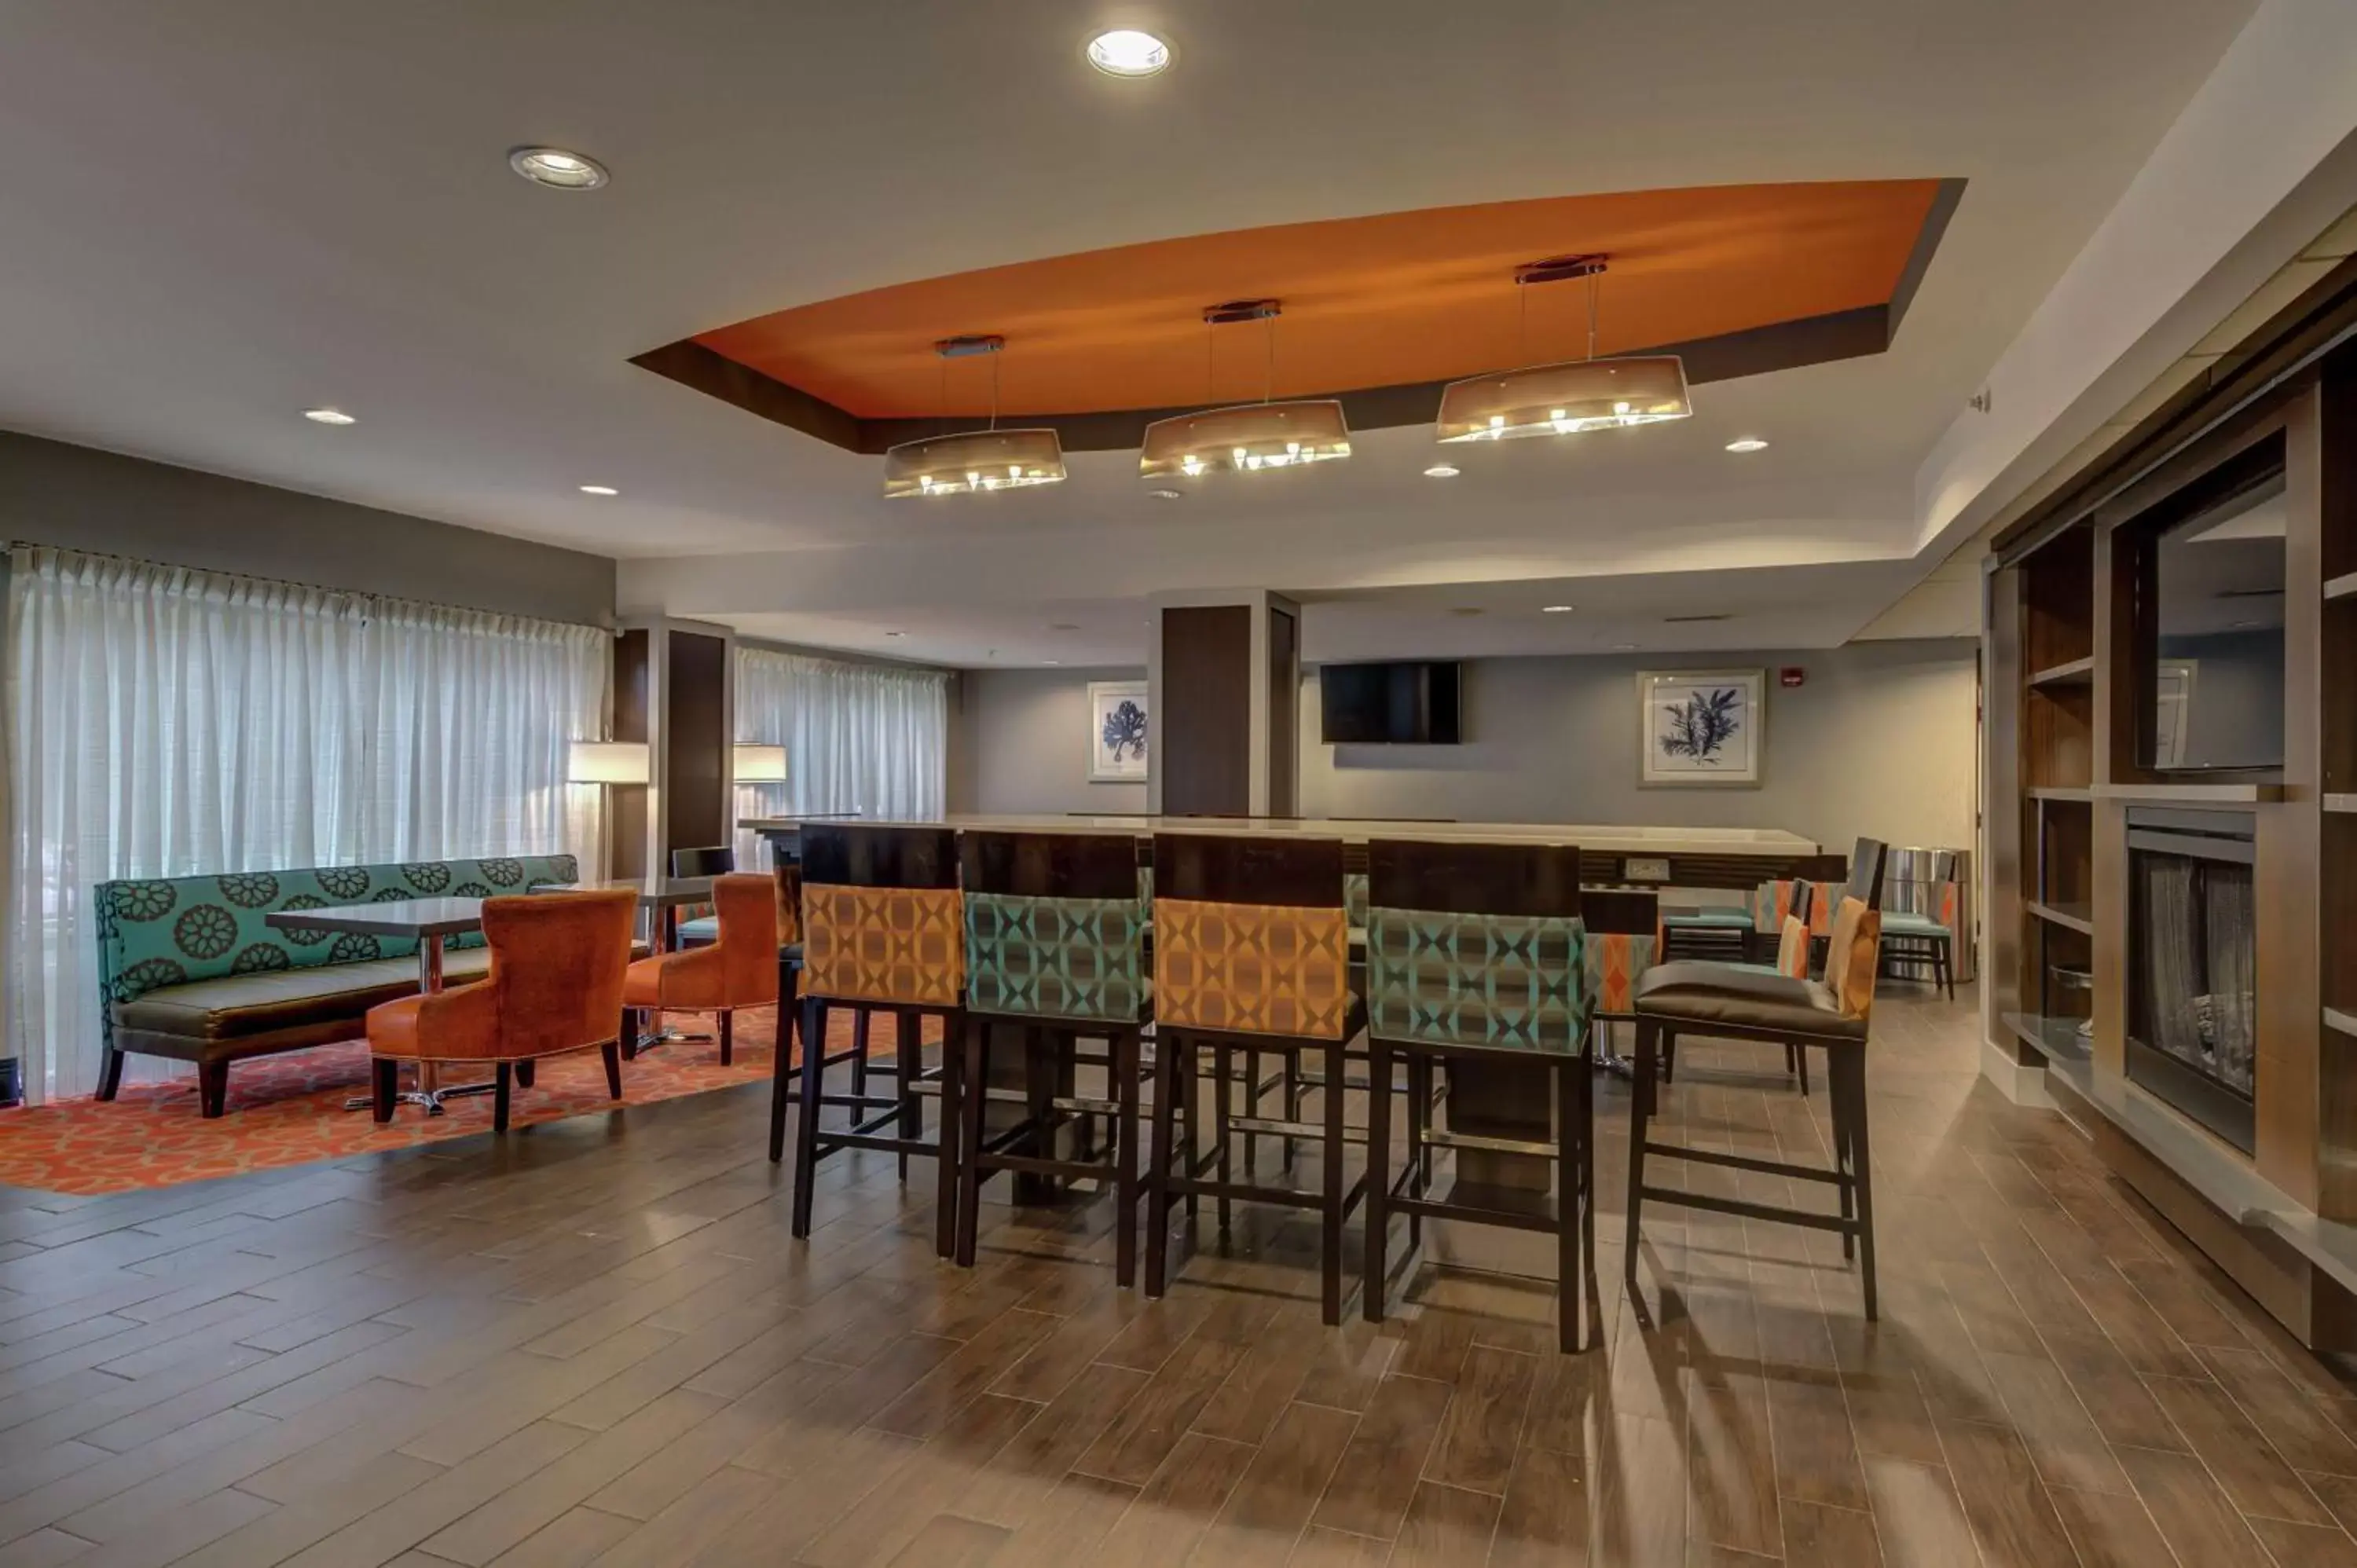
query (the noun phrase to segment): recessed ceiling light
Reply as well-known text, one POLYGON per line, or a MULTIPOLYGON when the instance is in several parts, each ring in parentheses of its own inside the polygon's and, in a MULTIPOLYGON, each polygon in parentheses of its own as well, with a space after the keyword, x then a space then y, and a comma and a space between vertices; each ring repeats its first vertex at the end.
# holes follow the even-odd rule
POLYGON ((1725 449, 1731 453, 1747 454, 1763 450, 1770 445, 1766 440, 1755 437, 1743 437, 1728 443, 1725 449))
POLYGON ((339 410, 330 407, 319 407, 304 411, 304 417, 315 423, 334 426, 348 426, 357 423, 356 418, 339 410))
POLYGON ((1634 643, 1622 643, 1614 645, 1615 651, 1630 651, 1638 650, 1639 645, 1634 643))
POLYGON ((1105 32, 1091 39, 1086 48, 1087 59, 1098 70, 1115 77, 1140 78, 1160 73, 1171 62, 1170 46, 1152 34, 1132 29, 1117 29, 1105 32))
POLYGON ((512 169, 522 177, 548 188, 575 191, 594 190, 608 183, 609 176, 603 165, 583 154, 549 146, 522 146, 511 151, 508 160, 512 169))
POLYGON ((578 487, 582 493, 597 497, 616 497, 619 492, 616 488, 598 484, 584 484, 578 487))
POLYGON ((1164 500, 1173 500, 1183 499, 1183 492, 1168 489, 1156 489, 1146 492, 1150 498, 1164 500))
POLYGON ((1453 607, 1449 613, 1457 618, 1478 618, 1485 613, 1483 608, 1479 607, 1453 607))
POLYGON ((1457 467, 1446 464, 1439 464, 1427 467, 1424 472, 1426 477, 1440 478, 1458 477, 1460 471, 1457 467))
POLYGON ((1061 660, 1050 659, 1043 661, 1047 666, 1057 666, 1060 665, 1061 660))
POLYGON ((905 637, 905 630, 888 630, 883 634, 888 638, 898 639, 905 637))

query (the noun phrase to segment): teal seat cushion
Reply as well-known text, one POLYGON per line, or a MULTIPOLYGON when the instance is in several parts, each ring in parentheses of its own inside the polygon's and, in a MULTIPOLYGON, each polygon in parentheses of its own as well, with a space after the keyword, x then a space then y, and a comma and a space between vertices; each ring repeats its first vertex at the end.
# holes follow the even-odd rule
POLYGON ((1368 910, 1367 943, 1369 1030, 1383 1038, 1427 1044, 1569 1054, 1577 1050, 1585 1031, 1587 1009, 1583 927, 1577 918, 1498 916, 1372 908, 1368 910))
POLYGON ((1749 912, 1739 908, 1725 908, 1665 914, 1661 920, 1664 927, 1675 929, 1719 929, 1748 931, 1753 929, 1754 921, 1749 912))
POLYGON ((676 929, 678 941, 682 946, 710 944, 719 940, 719 924, 716 915, 680 922, 676 929))
POLYGON ((1911 913, 1885 911, 1882 917, 1881 929, 1885 936, 1900 935, 1947 940, 1952 934, 1947 927, 1931 917, 1911 913))

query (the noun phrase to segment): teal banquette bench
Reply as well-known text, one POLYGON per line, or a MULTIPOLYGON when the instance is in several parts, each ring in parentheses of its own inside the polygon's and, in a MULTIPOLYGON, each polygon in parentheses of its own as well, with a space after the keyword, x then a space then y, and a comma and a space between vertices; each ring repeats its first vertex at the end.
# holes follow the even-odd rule
MULTIPOLYGON (((415 992, 419 983, 414 940, 277 929, 264 917, 281 910, 434 897, 479 897, 528 892, 533 886, 578 880, 576 857, 556 854, 242 873, 101 883, 94 889, 105 1050, 98 1099, 114 1100, 125 1055, 147 1055, 193 1063, 198 1067, 202 1116, 222 1114, 231 1062, 359 1037, 370 1007, 415 992)), ((490 953, 478 933, 450 940, 443 973, 453 985, 488 971, 490 953)))

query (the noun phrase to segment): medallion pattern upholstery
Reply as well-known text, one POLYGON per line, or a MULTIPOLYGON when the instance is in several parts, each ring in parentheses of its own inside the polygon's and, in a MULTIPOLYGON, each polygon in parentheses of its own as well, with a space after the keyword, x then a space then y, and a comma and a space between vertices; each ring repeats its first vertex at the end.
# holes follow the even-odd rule
POLYGON ((963 983, 962 898, 957 889, 854 886, 804 883, 802 909, 805 994, 830 999, 959 1007, 963 983))
POLYGON ((1383 1037, 1436 1045, 1505 1048, 1566 1054, 1577 1051, 1587 1027, 1585 932, 1577 918, 1448 913, 1374 907, 1368 912, 1368 1001, 1371 1031, 1383 1037))
POLYGON ((967 1007, 977 1013, 1135 1024, 1151 992, 1144 969, 1145 905, 1134 900, 977 893, 964 895, 967 1007))
MULTIPOLYGON (((415 941, 353 935, 282 930, 265 924, 267 915, 288 909, 426 897, 480 897, 528 892, 534 886, 578 881, 577 861, 569 854, 353 866, 337 866, 100 883, 93 888, 103 1002, 123 1004, 160 987, 203 980, 414 955, 415 941)), ((479 947, 484 939, 473 934, 448 940, 449 949, 479 947)))
POLYGON ((1631 1012, 1636 986, 1646 972, 1656 964, 1661 940, 1656 935, 1622 932, 1589 932, 1585 935, 1582 949, 1589 1004, 1596 1013, 1625 1016, 1631 1012))
POLYGON ((1343 1038, 1351 1014, 1347 918, 1343 908, 1207 902, 1162 897, 1155 903, 1155 1001, 1157 1022, 1175 1027, 1329 1039, 1343 1038))

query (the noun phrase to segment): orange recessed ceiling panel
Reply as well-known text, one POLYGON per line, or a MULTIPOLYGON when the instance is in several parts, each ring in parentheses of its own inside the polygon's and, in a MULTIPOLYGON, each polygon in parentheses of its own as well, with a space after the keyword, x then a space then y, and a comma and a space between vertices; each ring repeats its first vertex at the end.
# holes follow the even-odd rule
POLYGON ((1491 203, 1196 235, 1055 257, 906 283, 771 312, 641 356, 638 362, 832 440, 866 451, 935 422, 970 420, 989 411, 994 361, 986 356, 943 362, 931 346, 948 337, 995 333, 1006 341, 995 363, 1000 416, 1071 424, 1081 446, 1118 446, 1139 417, 1170 410, 1275 396, 1361 394, 1352 424, 1405 423, 1447 381, 1499 368, 1577 357, 1587 352, 1587 285, 1580 281, 1517 287, 1517 265, 1562 253, 1603 253, 1609 263, 1598 286, 1598 354, 1681 349, 1698 381, 1876 351, 1885 347, 1962 188, 1958 181, 1914 179, 1684 188, 1491 203), (1203 325, 1205 306, 1243 298, 1276 298, 1283 313, 1273 324, 1203 325))

